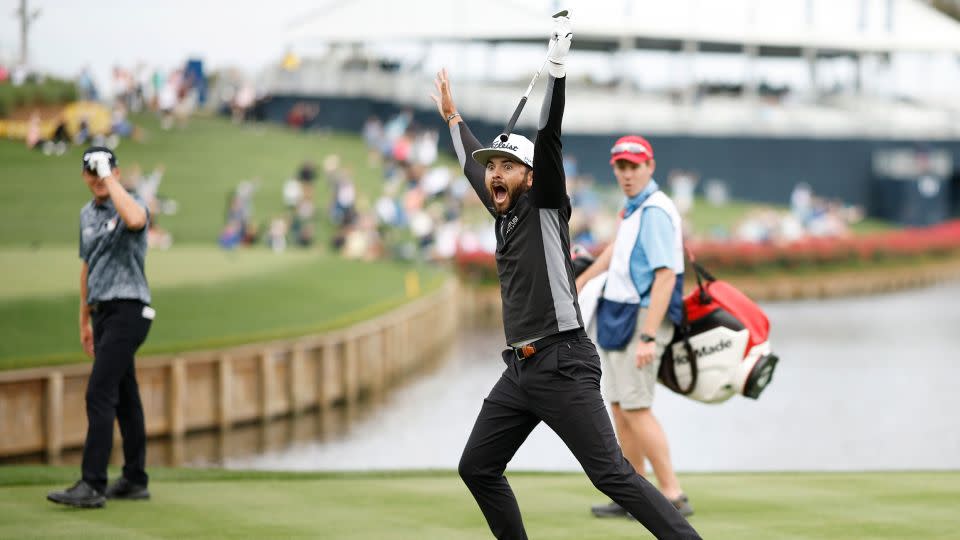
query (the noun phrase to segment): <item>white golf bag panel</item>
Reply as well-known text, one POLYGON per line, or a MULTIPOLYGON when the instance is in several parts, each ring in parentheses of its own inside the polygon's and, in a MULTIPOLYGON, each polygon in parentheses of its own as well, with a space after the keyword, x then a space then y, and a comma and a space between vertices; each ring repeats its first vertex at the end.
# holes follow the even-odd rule
POLYGON ((659 374, 660 382, 672 390, 695 400, 708 403, 723 402, 738 393, 755 400, 771 381, 773 372, 779 359, 771 351, 769 340, 769 321, 761 309, 738 290, 727 283, 717 280, 698 264, 693 263, 699 287, 684 299, 686 326, 678 330, 673 342, 662 358, 659 374), (695 361, 691 363, 691 354, 695 361))
MULTIPOLYGON (((692 399, 706 403, 717 403, 725 401, 736 394, 744 394, 750 375, 760 359, 770 355, 769 340, 751 347, 749 352, 745 352, 749 339, 748 329, 735 330, 721 326, 689 337, 689 343, 697 359, 697 382, 689 394, 683 394, 692 399)), ((677 385, 681 388, 689 388, 693 375, 686 346, 683 342, 672 344, 673 368, 677 385)), ((764 374, 767 378, 762 384, 766 386, 772 373, 772 369, 764 374)))
MULTIPOLYGON (((658 375, 661 383, 670 389, 693 400, 706 403, 720 403, 737 394, 756 399, 771 381, 778 359, 771 351, 769 340, 769 323, 763 311, 744 295, 727 283, 716 280, 699 265, 693 264, 700 286, 684 299, 687 321, 686 332, 678 328, 674 341, 664 353, 658 375), (691 350, 696 360, 692 365, 689 360, 691 350), (701 277, 706 277, 706 283, 701 282, 701 277)), ((595 308, 608 276, 605 272, 585 284, 579 295, 582 318, 590 338, 596 340, 595 308)), ((575 248, 572 259, 577 276, 588 267, 593 259, 586 250, 575 248)))

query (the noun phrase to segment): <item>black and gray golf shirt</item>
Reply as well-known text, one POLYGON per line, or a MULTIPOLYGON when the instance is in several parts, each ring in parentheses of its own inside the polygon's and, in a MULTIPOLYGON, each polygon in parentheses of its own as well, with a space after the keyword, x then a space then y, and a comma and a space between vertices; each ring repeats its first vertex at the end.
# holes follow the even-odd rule
MULTIPOLYGON (((86 300, 88 304, 120 299, 137 300, 149 305, 151 298, 144 269, 147 246, 147 226, 138 231, 129 230, 123 222, 111 199, 99 204, 94 200, 83 207, 80 214, 80 230, 79 257, 88 264, 87 285, 88 296, 86 300)), ((131 194, 137 203, 145 207, 145 203, 138 196, 131 194)))
POLYGON ((533 169, 534 179, 532 188, 517 199, 506 213, 497 215, 485 185, 485 167, 473 160, 472 152, 483 147, 463 121, 450 129, 455 149, 464 173, 484 204, 495 218, 497 244, 496 259, 501 291, 503 319, 507 344, 515 345, 583 326, 576 294, 574 274, 570 258, 569 221, 571 211, 570 200, 567 194, 562 159, 561 128, 565 97, 565 78, 556 79, 551 76, 548 82, 534 149, 533 169))

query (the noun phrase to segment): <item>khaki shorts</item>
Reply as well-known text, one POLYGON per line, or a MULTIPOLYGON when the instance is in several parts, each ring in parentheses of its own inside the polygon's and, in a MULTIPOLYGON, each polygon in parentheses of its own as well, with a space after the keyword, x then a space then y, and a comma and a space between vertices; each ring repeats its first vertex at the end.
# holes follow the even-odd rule
POLYGON ((636 350, 639 337, 647 312, 647 308, 640 308, 637 319, 637 328, 626 349, 622 351, 608 351, 598 346, 597 348, 601 361, 602 376, 601 385, 603 395, 609 402, 619 404, 621 408, 628 410, 647 408, 651 406, 662 354, 672 339, 674 330, 672 322, 665 316, 656 334, 656 349, 654 361, 641 368, 636 367, 636 350))

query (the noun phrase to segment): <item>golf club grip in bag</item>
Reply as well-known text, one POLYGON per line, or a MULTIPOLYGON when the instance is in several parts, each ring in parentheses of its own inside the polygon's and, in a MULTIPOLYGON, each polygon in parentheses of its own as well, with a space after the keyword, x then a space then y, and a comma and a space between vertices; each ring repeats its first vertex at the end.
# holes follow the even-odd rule
POLYGON ((697 401, 712 403, 723 402, 738 393, 755 400, 771 380, 778 358, 770 352, 768 319, 760 307, 730 284, 717 279, 697 262, 691 262, 697 281, 698 288, 685 297, 683 322, 676 330, 673 341, 665 350, 657 376, 663 385, 675 392, 697 401))
POLYGON ((523 96, 508 123, 504 131, 500 136, 501 142, 506 142, 509 136, 512 132, 527 101, 527 96, 523 96))

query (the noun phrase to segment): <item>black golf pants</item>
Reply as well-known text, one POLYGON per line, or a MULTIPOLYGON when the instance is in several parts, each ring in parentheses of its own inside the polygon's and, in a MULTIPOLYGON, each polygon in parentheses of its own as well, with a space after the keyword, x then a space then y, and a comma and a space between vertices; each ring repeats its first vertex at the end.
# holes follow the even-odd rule
POLYGON ((145 467, 146 439, 144 417, 134 365, 134 355, 147 336, 152 321, 143 317, 144 304, 138 301, 118 300, 99 304, 92 317, 94 338, 95 358, 86 393, 86 407, 88 426, 82 461, 82 479, 102 493, 107 486, 107 468, 112 449, 114 419, 118 420, 123 442, 124 459, 123 476, 129 481, 146 487, 148 480, 145 467))
POLYGON ((593 344, 584 333, 546 347, 527 359, 518 360, 510 349, 503 352, 506 369, 484 402, 460 461, 459 473, 477 502, 496 539, 527 539, 517 501, 503 473, 507 464, 537 424, 543 421, 561 438, 582 466, 591 482, 602 492, 624 508, 659 539, 698 539, 699 535, 664 496, 650 483, 638 474, 622 454, 600 393, 600 361, 593 344))

